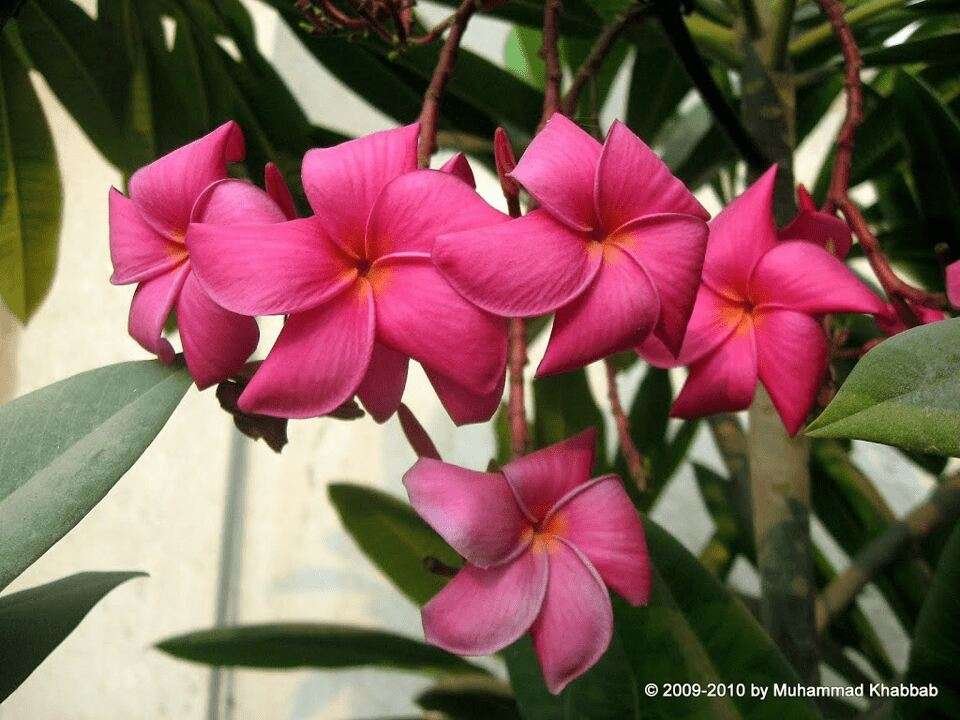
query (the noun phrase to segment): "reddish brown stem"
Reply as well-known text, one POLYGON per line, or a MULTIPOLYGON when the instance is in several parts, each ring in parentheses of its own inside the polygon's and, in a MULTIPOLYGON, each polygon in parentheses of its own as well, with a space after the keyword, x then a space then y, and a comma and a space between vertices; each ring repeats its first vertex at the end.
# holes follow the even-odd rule
POLYGON ((411 36, 408 40, 409 44, 420 45, 424 45, 429 44, 439 39, 448 28, 450 28, 455 20, 456 14, 452 14, 446 18, 424 34, 419 36, 411 36))
POLYGON ((437 135, 441 97, 447 82, 453 73, 461 40, 470 19, 477 9, 476 0, 464 0, 454 14, 449 33, 442 47, 429 85, 425 93, 420 118, 420 136, 418 150, 418 165, 422 168, 428 167, 430 159, 437 146, 437 135))
POLYGON ((617 384, 617 369, 613 359, 609 357, 604 360, 607 375, 608 397, 613 417, 616 425, 621 452, 626 462, 629 473, 639 490, 644 491, 647 485, 647 476, 643 458, 633 441, 630 432, 630 423, 620 400, 617 384))
POLYGON ((893 270, 877 239, 859 209, 849 197, 849 187, 856 132, 863 119, 863 95, 860 77, 862 62, 858 45, 851 29, 844 16, 844 5, 838 0, 818 0, 821 9, 831 25, 839 43, 844 61, 844 83, 846 94, 846 114, 836 140, 837 147, 825 209, 830 212, 840 210, 864 251, 877 278, 902 321, 909 326, 920 324, 920 319, 909 303, 935 308, 949 308, 946 296, 941 293, 933 293, 913 286, 900 279, 893 270))
POLYGON ((520 318, 510 318, 509 323, 509 391, 508 408, 510 424, 511 453, 514 458, 526 453, 528 446, 528 432, 525 407, 524 368, 527 362, 526 331, 524 320, 520 318))
POLYGON ((542 47, 540 53, 545 63, 545 81, 543 110, 538 129, 543 127, 549 119, 561 106, 561 86, 562 74, 558 46, 559 37, 558 26, 558 18, 561 6, 561 0, 546 0, 544 4, 543 34, 542 47))
POLYGON ((568 90, 561 103, 562 112, 567 116, 571 116, 575 113, 580 94, 586 85, 599 71, 608 55, 621 35, 631 24, 644 16, 646 12, 646 6, 639 3, 626 10, 614 23, 607 26, 598 37, 591 49, 587 57, 577 71, 568 90))

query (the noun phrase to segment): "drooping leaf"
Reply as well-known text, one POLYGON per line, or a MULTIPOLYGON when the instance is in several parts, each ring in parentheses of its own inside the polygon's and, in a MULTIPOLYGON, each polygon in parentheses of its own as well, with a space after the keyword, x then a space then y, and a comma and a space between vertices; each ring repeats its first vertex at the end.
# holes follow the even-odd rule
POLYGON ((518 77, 537 89, 542 91, 545 83, 545 61, 539 56, 539 51, 542 44, 542 31, 521 26, 516 26, 509 32, 505 45, 504 54, 505 66, 518 77))
POLYGON ((125 581, 146 575, 138 572, 84 572, 42 585, 0 597, 0 702, 10 695, 60 644, 106 594, 125 581))
POLYGON ((267 668, 291 668, 306 667, 328 669, 371 667, 431 674, 450 673, 486 674, 485 670, 441 649, 390 632, 348 625, 293 623, 273 623, 202 630, 166 639, 156 644, 159 649, 178 658, 204 664, 223 667, 267 668))
POLYGON ((452 720, 519 720, 520 716, 517 705, 509 686, 497 679, 478 675, 454 676, 442 678, 434 685, 418 695, 415 702, 426 711, 441 712, 445 718, 452 720))
POLYGON ((955 64, 960 56, 960 32, 954 31, 910 40, 901 43, 868 50, 861 55, 865 66, 900 65, 916 63, 931 64, 955 64))
POLYGON ((136 461, 164 426, 192 381, 182 365, 164 366, 152 360, 117 364, 89 371, 40 389, 0 407, 0 589, 6 586, 62 537, 92 509, 136 461))
POLYGON ((921 452, 948 455, 960 455, 960 319, 951 319, 906 331, 884 341, 865 355, 855 367, 827 408, 807 427, 807 434, 816 437, 854 438, 894 445, 921 452))
POLYGON ((15 54, 5 34, 0 34, 0 299, 15 316, 25 323, 37 309, 50 287, 57 260, 61 214, 62 189, 60 175, 49 126, 27 72, 15 54))
POLYGON ((602 465, 598 472, 602 471, 605 461, 604 427, 602 415, 589 387, 585 371, 581 370, 539 378, 534 381, 534 412, 533 439, 537 448, 556 443, 588 428, 596 428, 598 432, 597 451, 602 465))
POLYGON ((424 559, 429 557, 437 559, 449 566, 457 567, 461 564, 460 557, 414 511, 408 504, 390 495, 370 488, 344 483, 333 483, 328 486, 328 494, 345 527, 360 548, 367 556, 405 596, 418 605, 422 605, 440 590, 445 583, 444 578, 430 572, 424 567, 424 559))
POLYGON ((916 687, 934 686, 938 693, 936 697, 913 697, 898 699, 895 707, 896 717, 906 720, 937 718, 951 718, 960 716, 960 684, 956 670, 960 659, 960 596, 956 593, 960 583, 960 525, 953 530, 940 558, 931 588, 920 614, 912 644, 908 667, 903 683, 916 687))
POLYGON ((634 44, 635 54, 628 94, 626 114, 626 124, 649 145, 653 145, 662 129, 671 118, 678 114, 680 102, 691 88, 691 82, 676 54, 663 37, 659 24, 647 22, 635 31, 638 36, 634 44))

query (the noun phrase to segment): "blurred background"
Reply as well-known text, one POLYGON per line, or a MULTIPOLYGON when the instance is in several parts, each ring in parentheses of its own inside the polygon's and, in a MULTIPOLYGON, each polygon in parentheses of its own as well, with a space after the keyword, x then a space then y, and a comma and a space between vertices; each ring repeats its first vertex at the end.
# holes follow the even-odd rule
MULTIPOLYGON (((220 672, 174 660, 151 648, 161 638, 218 623, 308 620, 371 625, 422 638, 418 611, 395 591, 362 556, 342 529, 325 493, 328 482, 348 479, 401 495, 400 475, 415 460, 394 418, 381 427, 368 418, 347 422, 324 420, 292 422, 289 444, 280 455, 239 435, 213 395, 192 390, 146 454, 81 524, 16 581, 11 590, 42 583, 78 570, 144 570, 151 577, 132 581, 109 595, 0 709, 0 720, 90 720, 108 718, 281 718, 287 720, 366 718, 416 713, 410 698, 429 681, 412 676, 372 671, 220 672)), ((63 227, 57 273, 49 296, 25 330, 0 308, 0 402, 85 370, 146 355, 125 333, 131 289, 110 286, 106 190, 123 182, 57 101, 39 74, 31 75, 51 125, 63 183, 63 227)), ((313 122, 353 136, 388 127, 394 123, 343 86, 310 56, 272 9, 249 0, 260 51, 273 63, 313 122)), ((418 366, 412 366, 405 399, 432 435, 445 459, 468 467, 483 468, 495 451, 491 425, 454 429, 418 366)), ((856 442, 853 457, 880 485, 880 491, 899 516, 927 495, 933 480, 889 448, 856 442)), ((689 463, 683 464, 651 512, 696 554, 712 535, 712 522, 699 495, 689 463)), ((878 593, 869 588, 859 602, 876 622, 882 642, 898 670, 906 663, 907 640, 878 593)), ((472 21, 463 46, 502 66, 509 25, 482 15, 472 21)), ((798 151, 797 180, 812 184, 840 117, 836 105, 798 151)), ((627 58, 601 115, 602 125, 623 114, 631 61, 627 58)), ((721 465, 706 427, 701 427, 690 457, 719 470, 721 465)), ((729 581, 748 594, 757 592, 757 582, 748 564, 737 563, 729 581)), ((493 205, 503 205, 496 180, 477 164, 478 189, 493 205)), ((817 524, 815 542, 838 568, 848 560, 817 524)), ((623 398, 628 404, 646 368, 640 363, 621 377, 623 398)), ((602 368, 587 372, 598 403, 607 408, 602 368)), ((266 352, 278 329, 277 322, 264 322, 260 354, 266 352)), ((419 8, 431 21, 444 17, 447 11, 425 4, 419 8)), ((546 333, 531 349, 531 369, 541 357, 546 333)), ((700 198, 713 213, 719 205, 709 190, 700 198)), ((95 0, 79 3, 93 14, 95 0)))

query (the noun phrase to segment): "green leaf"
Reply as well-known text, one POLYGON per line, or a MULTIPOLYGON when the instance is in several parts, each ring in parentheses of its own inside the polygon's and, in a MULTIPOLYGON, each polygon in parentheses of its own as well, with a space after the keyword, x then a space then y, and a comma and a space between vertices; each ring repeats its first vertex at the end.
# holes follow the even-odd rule
POLYGON ((540 448, 559 442, 588 428, 596 428, 598 432, 597 448, 599 459, 605 464, 604 424, 602 415, 588 385, 585 370, 538 378, 533 382, 534 398, 534 412, 533 437, 536 447, 540 448))
POLYGON ((916 628, 904 683, 914 686, 935 686, 939 692, 937 698, 903 698, 896 701, 896 716, 905 720, 937 718, 954 718, 960 716, 960 680, 958 680, 957 667, 960 662, 960 596, 956 593, 960 583, 960 524, 953 531, 943 551, 928 595, 920 614, 916 628))
POLYGON ((0 590, 58 541, 90 511, 136 461, 160 431, 192 382, 183 366, 163 366, 154 360, 117 364, 89 371, 40 389, 0 407, 0 590))
POLYGON ((26 69, 19 61, 5 34, 0 34, 0 298, 15 316, 25 322, 32 316, 49 290, 56 264, 61 217, 61 180, 49 126, 26 69))
POLYGON ((854 438, 894 445, 921 452, 948 455, 960 455, 960 319, 951 319, 906 331, 884 341, 865 355, 855 367, 827 408, 807 427, 807 434, 816 437, 854 438))
POLYGON ((344 526, 364 553, 406 597, 418 605, 422 605, 440 590, 446 582, 443 578, 426 570, 423 563, 425 557, 433 557, 450 566, 457 567, 461 564, 460 558, 433 529, 424 522, 408 504, 388 494, 362 486, 343 483, 333 483, 328 486, 328 494, 344 526))
POLYGON ((443 713, 444 718, 451 720, 519 720, 520 717, 516 702, 509 687, 500 680, 484 676, 475 675, 471 676, 454 676, 442 678, 434 685, 416 697, 417 704, 425 710, 443 713))
POLYGON ((542 45, 542 31, 521 26, 516 26, 509 33, 505 44, 504 57, 506 68, 518 77, 526 82, 534 88, 542 91, 545 84, 545 61, 539 56, 539 51, 542 45))
POLYGON ((178 658, 204 664, 223 667, 267 668, 273 669, 306 667, 328 669, 371 667, 430 674, 451 673, 467 673, 486 674, 485 670, 443 650, 412 639, 381 630, 333 624, 276 623, 208 629, 165 639, 156 645, 159 649, 178 658))
POLYGON ((669 120, 677 115, 680 102, 691 88, 690 79, 672 48, 665 41, 659 23, 647 22, 635 31, 638 37, 634 45, 636 51, 627 99, 626 124, 648 144, 653 144, 669 120))
POLYGON ((954 31, 907 41, 899 44, 872 49, 862 53, 862 59, 865 66, 901 65, 914 63, 933 64, 955 64, 960 56, 960 32, 954 31))
POLYGON ((120 584, 132 578, 146 576, 138 572, 83 572, 49 583, 0 597, 0 702, 9 696, 63 641, 103 597, 120 584))

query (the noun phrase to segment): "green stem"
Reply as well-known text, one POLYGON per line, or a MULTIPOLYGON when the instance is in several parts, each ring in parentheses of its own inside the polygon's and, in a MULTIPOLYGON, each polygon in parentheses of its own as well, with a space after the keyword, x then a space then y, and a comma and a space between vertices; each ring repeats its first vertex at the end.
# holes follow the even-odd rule
POLYGON ((739 0, 739 10, 745 26, 748 37, 755 39, 760 37, 762 30, 759 16, 752 0, 739 0))
POLYGON ((695 13, 685 17, 685 23, 689 33, 708 57, 730 68, 738 68, 742 61, 742 57, 738 50, 736 34, 730 29, 699 14, 695 13))
POLYGON ((784 68, 788 55, 787 51, 790 37, 790 32, 793 25, 794 13, 796 8, 797 0, 778 0, 774 5, 772 14, 773 18, 773 35, 769 63, 772 68, 779 70, 784 68))
MULTIPOLYGON (((833 38, 833 29, 827 21, 795 37, 789 44, 789 55, 794 56, 801 55, 818 47, 833 38)), ((848 24, 852 27, 889 10, 903 7, 905 0, 866 0, 866 1, 850 9, 844 16, 848 24)))

